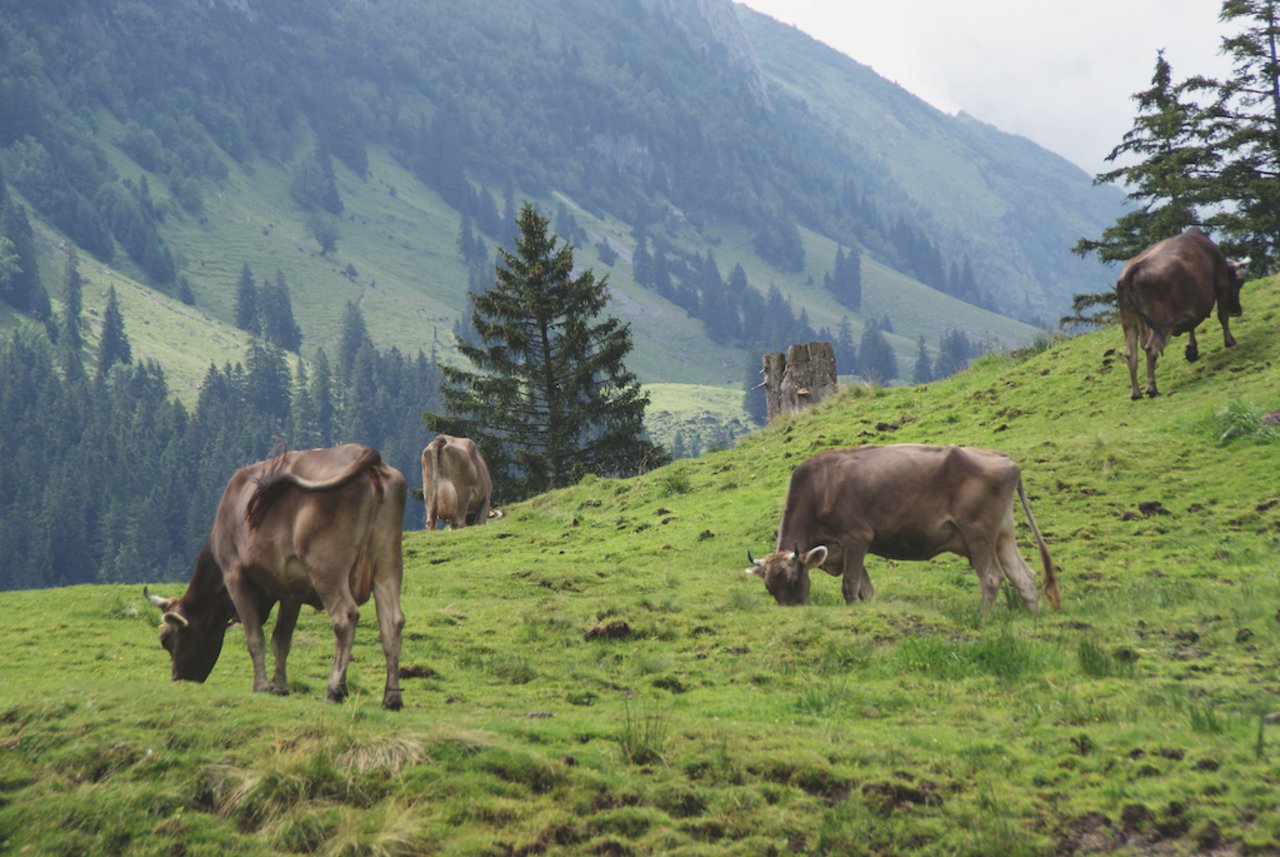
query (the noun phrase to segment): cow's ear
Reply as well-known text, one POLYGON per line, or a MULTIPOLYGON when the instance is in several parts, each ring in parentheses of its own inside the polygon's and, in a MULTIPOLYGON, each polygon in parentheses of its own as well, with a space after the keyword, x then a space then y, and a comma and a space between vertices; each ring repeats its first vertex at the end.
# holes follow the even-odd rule
POLYGON ((179 613, 174 611, 169 611, 163 614, 162 619, 164 623, 184 628, 188 627, 189 623, 187 619, 179 613))
POLYGON ((803 557, 803 561, 806 568, 814 568, 826 561, 828 555, 828 551, 827 547, 821 545, 808 551, 803 557))

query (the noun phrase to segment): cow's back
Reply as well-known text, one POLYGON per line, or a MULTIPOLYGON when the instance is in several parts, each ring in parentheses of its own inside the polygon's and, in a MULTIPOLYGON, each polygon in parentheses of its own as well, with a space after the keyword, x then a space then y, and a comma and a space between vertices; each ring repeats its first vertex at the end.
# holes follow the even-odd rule
POLYGON ((1170 336, 1187 333, 1210 316, 1215 298, 1215 283, 1225 270, 1227 264, 1219 249, 1199 230, 1190 230, 1150 246, 1127 262, 1117 282, 1117 301, 1123 327, 1147 332, 1142 345, 1161 352, 1170 336))
POLYGON ((901 444, 884 446, 866 446, 820 453, 807 460, 793 473, 777 549, 790 546, 791 540, 815 544, 854 531, 874 532, 892 528, 899 522, 942 519, 951 514, 953 504, 966 502, 969 491, 980 492, 994 482, 1016 484, 1017 464, 1001 453, 961 447, 901 444), (800 528, 813 530, 800 536, 800 528))
POLYGON ((369 466, 345 447, 335 456, 321 456, 329 449, 287 453, 283 463, 274 459, 240 468, 231 478, 220 502, 209 541, 215 558, 224 573, 241 573, 273 598, 322 606, 316 586, 340 585, 332 576, 341 573, 358 604, 368 600, 376 567, 377 550, 393 539, 398 549, 408 486, 401 472, 379 461, 369 466), (316 491, 290 482, 272 483, 282 467, 306 483, 339 480, 337 486, 316 491), (266 509, 250 514, 251 506, 265 485, 277 484, 266 509))

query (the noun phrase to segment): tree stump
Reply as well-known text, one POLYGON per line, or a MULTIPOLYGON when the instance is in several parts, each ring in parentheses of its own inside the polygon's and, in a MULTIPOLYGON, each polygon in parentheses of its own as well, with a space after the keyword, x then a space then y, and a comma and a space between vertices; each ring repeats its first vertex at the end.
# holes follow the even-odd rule
POLYGON ((790 346, 785 356, 781 353, 765 354, 762 359, 767 417, 771 421, 780 414, 794 414, 825 399, 837 389, 837 372, 833 347, 830 342, 818 342, 790 346))

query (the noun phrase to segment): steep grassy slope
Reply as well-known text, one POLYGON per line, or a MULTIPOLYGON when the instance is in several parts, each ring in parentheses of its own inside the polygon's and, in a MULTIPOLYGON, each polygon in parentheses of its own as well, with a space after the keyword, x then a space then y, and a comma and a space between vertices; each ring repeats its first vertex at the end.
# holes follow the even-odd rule
MULTIPOLYGON (((1172 347, 1161 364, 1162 398, 1131 403, 1116 329, 1056 344, 1042 353, 987 358, 957 378, 925 388, 850 389, 815 411, 756 433, 731 449, 620 482, 595 479, 517 506, 491 526, 406 539, 405 711, 378 710, 380 657, 367 605, 352 668, 355 696, 337 708, 320 702, 332 647, 323 615, 303 616, 291 660, 292 697, 253 696, 238 631, 207 685, 174 685, 137 586, 3 594, 0 630, 0 849, 46 853, 820 854, 1272 853, 1280 836, 1280 742, 1276 730, 1280 579, 1280 441, 1255 433, 1220 442, 1224 429, 1250 426, 1242 413, 1280 409, 1280 279, 1248 285, 1232 352, 1206 327, 1203 360, 1187 365, 1172 347), (975 576, 954 557, 916 565, 871 559, 876 600, 849 609, 838 598, 838 582, 820 576, 809 608, 777 609, 758 581, 742 576, 746 551, 770 548, 791 468, 816 451, 859 442, 962 443, 1006 450, 1020 462, 1035 514, 1061 570, 1064 610, 1033 616, 1003 604, 983 616, 975 576)), ((1021 550, 1031 557, 1029 534, 1018 513, 1021 550)), ((139 570, 174 579, 182 569, 139 570)))

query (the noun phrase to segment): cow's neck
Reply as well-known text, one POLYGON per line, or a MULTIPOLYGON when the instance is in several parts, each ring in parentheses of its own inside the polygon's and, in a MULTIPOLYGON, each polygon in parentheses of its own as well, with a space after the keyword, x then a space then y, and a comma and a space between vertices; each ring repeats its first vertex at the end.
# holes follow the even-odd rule
POLYGON ((820 543, 819 536, 809 522, 805 520, 807 516, 792 509, 792 498, 788 497, 788 505, 778 528, 778 536, 775 550, 795 550, 799 552, 804 552, 820 543))
POLYGON ((182 600, 188 611, 213 612, 212 620, 216 622, 224 622, 234 614, 234 609, 226 589, 222 571, 215 560, 209 544, 207 540, 200 553, 187 591, 182 600))

